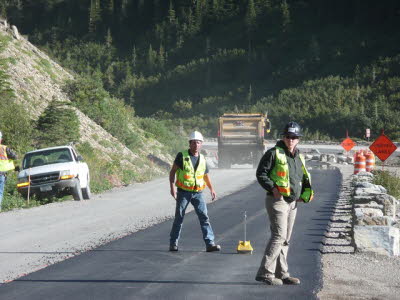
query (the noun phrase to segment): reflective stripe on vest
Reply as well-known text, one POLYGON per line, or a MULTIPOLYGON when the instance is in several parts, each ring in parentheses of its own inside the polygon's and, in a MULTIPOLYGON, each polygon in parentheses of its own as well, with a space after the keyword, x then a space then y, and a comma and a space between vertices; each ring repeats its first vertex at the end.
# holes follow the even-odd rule
POLYGON ((194 192, 199 192, 203 190, 206 186, 204 179, 204 175, 206 170, 206 161, 203 155, 199 153, 199 159, 198 166, 195 173, 194 167, 190 158, 189 151, 185 150, 186 151, 182 151, 183 161, 183 169, 178 168, 177 173, 176 186, 184 190, 194 192))
MULTIPOLYGON (((276 146, 276 154, 275 165, 270 174, 271 179, 276 185, 279 191, 282 195, 286 197, 290 196, 290 190, 289 167, 287 161, 286 155, 284 149, 276 146)), ((311 188, 311 178, 309 173, 305 166, 305 161, 303 155, 299 154, 300 159, 302 163, 302 169, 306 179, 305 185, 302 189, 302 193, 300 197, 304 202, 308 202, 312 200, 314 192, 311 188)))
POLYGON ((12 170, 16 169, 15 168, 13 161, 8 158, 6 148, 8 147, 4 145, 0 145, 0 172, 6 172, 12 170))

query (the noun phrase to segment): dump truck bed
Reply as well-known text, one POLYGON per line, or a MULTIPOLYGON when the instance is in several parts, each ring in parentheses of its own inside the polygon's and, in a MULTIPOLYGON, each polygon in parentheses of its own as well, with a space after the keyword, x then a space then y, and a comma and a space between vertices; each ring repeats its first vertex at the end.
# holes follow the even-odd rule
POLYGON ((221 141, 225 144, 244 144, 242 143, 250 144, 254 143, 255 144, 260 143, 260 138, 263 138, 264 134, 264 118, 262 114, 225 114, 219 118, 219 134, 221 141))

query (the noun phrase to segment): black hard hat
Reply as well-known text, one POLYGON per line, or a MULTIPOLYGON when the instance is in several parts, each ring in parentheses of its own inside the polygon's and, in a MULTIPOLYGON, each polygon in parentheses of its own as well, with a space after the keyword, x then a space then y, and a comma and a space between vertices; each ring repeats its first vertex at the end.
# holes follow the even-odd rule
POLYGON ((287 123, 284 128, 283 133, 282 131, 281 135, 287 135, 299 137, 303 136, 302 133, 302 131, 300 125, 297 123, 292 121, 288 123, 287 123))

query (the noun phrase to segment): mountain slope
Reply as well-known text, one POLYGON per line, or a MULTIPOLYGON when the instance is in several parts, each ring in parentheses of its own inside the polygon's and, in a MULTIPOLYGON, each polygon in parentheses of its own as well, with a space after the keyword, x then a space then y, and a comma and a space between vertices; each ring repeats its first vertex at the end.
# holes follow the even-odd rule
MULTIPOLYGON (((9 60, 7 73, 9 77, 9 82, 15 93, 15 101, 22 105, 26 108, 26 112, 32 120, 36 120, 53 99, 70 102, 68 95, 62 90, 66 80, 74 80, 74 75, 66 71, 23 37, 14 35, 9 26, 0 22, 0 36, 8 41, 6 47, 0 56, 9 60)), ((171 156, 165 151, 164 146, 153 138, 145 136, 145 132, 134 123, 129 124, 130 130, 136 134, 140 147, 134 152, 83 113, 78 108, 74 108, 80 121, 80 133, 81 137, 78 145, 85 145, 96 152, 101 160, 105 160, 121 169, 138 174, 135 178, 142 181, 146 176, 150 177, 164 173, 166 168, 154 163, 147 158, 149 154, 156 156, 166 162, 171 162, 171 156)), ((118 176, 108 176, 112 185, 120 185, 124 181, 118 176)), ((12 146, 12 138, 7 142, 12 146)))

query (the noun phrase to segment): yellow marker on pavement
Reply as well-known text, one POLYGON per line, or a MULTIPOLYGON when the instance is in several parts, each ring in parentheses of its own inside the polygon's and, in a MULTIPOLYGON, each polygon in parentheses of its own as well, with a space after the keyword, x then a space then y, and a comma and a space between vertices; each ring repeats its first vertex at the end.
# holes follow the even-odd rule
POLYGON ((252 254, 253 250, 253 249, 250 242, 246 240, 246 233, 247 229, 246 227, 247 215, 245 210, 244 215, 244 240, 239 242, 237 249, 237 253, 242 254, 248 254, 248 253, 252 254))

